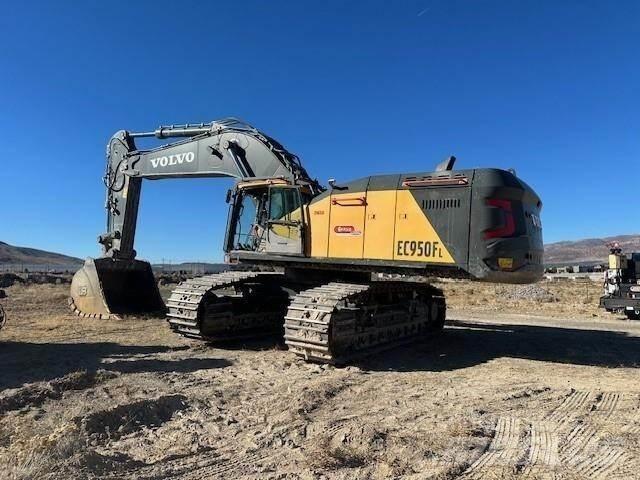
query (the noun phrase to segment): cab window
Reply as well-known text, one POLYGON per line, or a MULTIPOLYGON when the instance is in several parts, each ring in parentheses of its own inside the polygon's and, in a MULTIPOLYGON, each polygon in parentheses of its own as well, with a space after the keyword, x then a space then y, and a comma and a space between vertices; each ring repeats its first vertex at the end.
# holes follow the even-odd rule
POLYGON ((269 211, 269 221, 278 221, 291 222, 292 220, 291 214, 300 208, 300 199, 297 189, 293 188, 270 188, 269 211))

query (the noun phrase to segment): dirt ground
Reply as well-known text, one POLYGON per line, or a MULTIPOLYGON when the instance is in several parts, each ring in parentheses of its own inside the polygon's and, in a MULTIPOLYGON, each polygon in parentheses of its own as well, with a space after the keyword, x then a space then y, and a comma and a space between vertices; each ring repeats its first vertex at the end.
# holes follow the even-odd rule
POLYGON ((597 310, 598 285, 572 282, 538 284, 534 289, 455 282, 442 283, 449 300, 448 324, 441 336, 383 353, 342 368, 309 364, 292 357, 275 339, 220 348, 173 335, 162 318, 138 318, 114 321, 80 319, 71 315, 66 308, 67 287, 53 285, 8 287, 4 303, 9 321, 0 334, 0 477, 9 479, 88 478, 121 479, 300 479, 385 479, 389 478, 478 479, 627 479, 640 477, 640 325, 597 310))

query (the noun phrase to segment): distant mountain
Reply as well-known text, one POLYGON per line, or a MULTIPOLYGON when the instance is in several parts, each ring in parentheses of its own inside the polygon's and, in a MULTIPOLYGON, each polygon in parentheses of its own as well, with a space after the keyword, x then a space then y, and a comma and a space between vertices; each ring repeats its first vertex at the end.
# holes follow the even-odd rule
POLYGON ((218 263, 187 262, 186 262, 182 263, 174 264, 153 264, 152 267, 155 272, 171 272, 184 271, 196 273, 202 273, 206 272, 211 273, 215 273, 230 269, 229 265, 218 263))
MULTIPOLYGON (((544 261, 546 265, 581 263, 605 263, 609 252, 608 243, 617 242, 625 253, 640 252, 640 234, 631 234, 600 238, 595 238, 572 241, 561 241, 545 245, 544 261)), ((84 261, 78 258, 32 248, 13 246, 0 241, 0 265, 38 265, 63 266, 82 265, 84 261)), ((224 264, 210 263, 197 263, 169 264, 154 264, 153 268, 157 271, 177 271, 181 270, 197 272, 217 272, 230 268, 224 264)))
POLYGON ((547 244, 545 246, 544 259, 544 263, 548 265, 558 264, 579 263, 606 263, 609 250, 608 243, 618 242, 624 253, 640 252, 640 234, 633 234, 629 235, 623 235, 601 238, 595 238, 572 241, 564 241, 547 244))
POLYGON ((28 265, 40 265, 63 266, 81 265, 83 260, 73 257, 51 252, 30 248, 13 246, 0 241, 0 265, 17 265, 21 264, 28 265))

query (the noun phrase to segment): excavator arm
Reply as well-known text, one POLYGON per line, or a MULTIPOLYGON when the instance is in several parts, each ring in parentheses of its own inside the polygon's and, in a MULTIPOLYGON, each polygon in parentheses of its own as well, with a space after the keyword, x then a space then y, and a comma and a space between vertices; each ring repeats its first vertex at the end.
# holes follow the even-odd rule
POLYGON ((72 308, 78 313, 93 316, 107 317, 111 314, 161 310, 165 307, 156 288, 150 264, 136 259, 134 246, 138 209, 143 180, 195 177, 230 177, 242 180, 252 178, 282 178, 307 187, 316 195, 324 189, 316 180, 310 178, 297 156, 289 152, 277 141, 247 124, 235 119, 225 119, 205 124, 191 124, 160 127, 153 132, 132 133, 121 129, 110 140, 107 147, 107 160, 104 181, 106 188, 107 231, 98 237, 104 255, 98 259, 87 259, 83 268, 74 275, 71 291, 72 308), (136 138, 178 139, 147 150, 136 148, 136 138))
POLYGON ((106 208, 108 213, 107 232, 99 237, 105 256, 124 259, 135 259, 134 241, 142 179, 160 179, 194 177, 233 177, 238 179, 257 178, 285 178, 298 184, 308 185, 316 194, 324 190, 316 181, 311 179, 296 156, 288 151, 276 141, 249 125, 233 119, 227 119, 206 124, 161 127, 153 132, 135 133, 120 130, 110 140, 107 149, 107 165, 104 179, 107 190, 106 208), (137 150, 134 139, 143 137, 155 137, 159 139, 186 137, 186 139, 147 150, 137 150))

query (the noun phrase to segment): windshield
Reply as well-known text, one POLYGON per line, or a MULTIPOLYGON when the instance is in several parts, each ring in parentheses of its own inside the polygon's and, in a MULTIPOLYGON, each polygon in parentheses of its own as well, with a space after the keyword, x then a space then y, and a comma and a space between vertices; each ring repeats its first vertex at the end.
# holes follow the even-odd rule
POLYGON ((253 227, 257 217, 257 199, 251 195, 243 195, 242 202, 239 208, 233 245, 237 249, 253 249, 252 233, 253 227))

